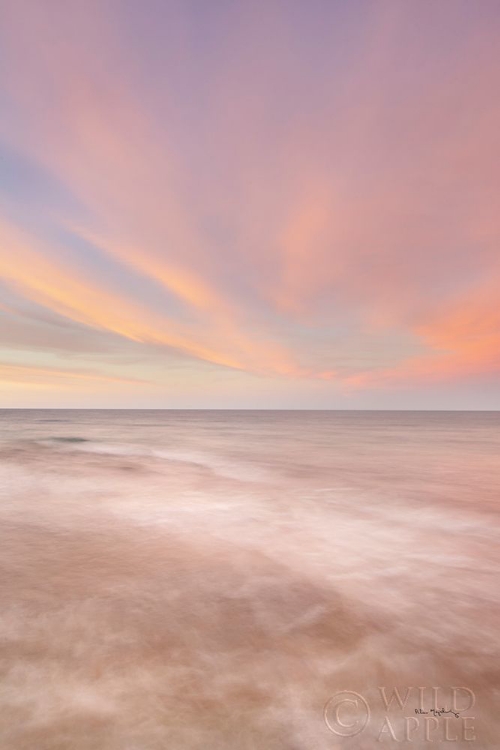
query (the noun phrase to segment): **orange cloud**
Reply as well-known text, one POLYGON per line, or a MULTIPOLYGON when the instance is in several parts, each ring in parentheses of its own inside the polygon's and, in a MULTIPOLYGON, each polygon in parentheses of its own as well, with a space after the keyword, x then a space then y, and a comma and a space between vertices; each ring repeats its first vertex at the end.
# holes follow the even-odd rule
POLYGON ((478 285, 467 294, 459 297, 455 304, 445 307, 425 322, 416 326, 415 332, 426 345, 427 354, 402 360, 395 367, 353 374, 346 378, 346 384, 355 388, 441 382, 448 382, 500 375, 500 309, 497 302, 500 297, 500 274, 478 285))
POLYGON ((8 363, 0 363, 0 381, 20 385, 30 385, 34 384, 42 386, 56 387, 66 384, 70 385, 76 382, 96 382, 135 385, 147 382, 140 379, 107 375, 96 372, 74 369, 60 369, 49 367, 23 365, 8 363))
MULTIPOLYGON (((254 352, 250 341, 237 342, 235 354, 231 343, 224 340, 224 331, 202 330, 207 342, 198 338, 199 334, 188 329, 175 321, 168 320, 130 299, 113 293, 92 279, 78 275, 60 261, 51 262, 40 249, 30 246, 31 238, 5 225, 0 225, 0 275, 28 298, 63 316, 88 326, 110 331, 133 341, 154 345, 166 346, 202 360, 234 369, 249 369, 257 372, 274 371, 284 374, 295 374, 294 366, 286 361, 277 350, 266 349, 264 344, 256 344, 254 352), (208 343, 211 337, 216 339, 213 348, 208 343)), ((198 304, 205 310, 206 298, 195 298, 198 304)), ((194 302, 191 286, 188 296, 189 301, 194 302)), ((231 332, 235 338, 238 334, 234 327, 231 332)), ((181 289, 185 298, 186 284, 181 289)), ((231 326, 228 321, 226 328, 230 332, 231 326)), ((174 276, 176 283, 180 279, 174 276)))

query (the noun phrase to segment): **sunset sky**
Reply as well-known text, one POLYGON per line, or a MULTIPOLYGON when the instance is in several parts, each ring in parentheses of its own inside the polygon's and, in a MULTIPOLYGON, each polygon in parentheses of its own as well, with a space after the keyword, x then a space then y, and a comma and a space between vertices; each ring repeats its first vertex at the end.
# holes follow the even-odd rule
POLYGON ((4 0, 0 4, 0 407, 291 408, 500 408, 500 2, 485 0, 60 0, 4 0))

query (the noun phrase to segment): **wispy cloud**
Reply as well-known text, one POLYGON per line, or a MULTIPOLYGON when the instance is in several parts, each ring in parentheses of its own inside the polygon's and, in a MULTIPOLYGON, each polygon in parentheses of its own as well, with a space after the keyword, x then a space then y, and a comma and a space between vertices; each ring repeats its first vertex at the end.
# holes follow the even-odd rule
POLYGON ((34 366, 0 362, 0 381, 21 385, 43 385, 51 387, 59 387, 64 384, 71 385, 76 381, 80 383, 81 381, 94 383, 98 382, 135 385, 145 384, 145 380, 134 378, 107 375, 82 369, 59 369, 48 367, 34 366))
MULTIPOLYGON (((200 7, 197 16, 175 5, 152 5, 150 13, 116 2, 58 6, 10 2, 2 10, 4 74, 0 74, 5 114, 0 127, 0 145, 7 166, 0 190, 5 202, 0 230, 0 272, 5 288, 25 301, 34 316, 42 312, 79 327, 82 358, 93 349, 113 357, 121 342, 132 342, 160 364, 163 350, 185 358, 195 370, 197 362, 268 378, 331 382, 336 387, 379 388, 396 382, 410 389, 448 380, 472 383, 499 371, 500 324, 496 300, 500 294, 498 137, 500 127, 498 43, 500 20, 493 6, 475 10, 469 3, 363 5, 332 3, 200 7)), ((17 317, 1 346, 32 346, 32 330, 17 317)), ((72 349, 66 337, 50 334, 41 339, 72 349)), ((13 310, 2 301, 7 320, 13 310)))

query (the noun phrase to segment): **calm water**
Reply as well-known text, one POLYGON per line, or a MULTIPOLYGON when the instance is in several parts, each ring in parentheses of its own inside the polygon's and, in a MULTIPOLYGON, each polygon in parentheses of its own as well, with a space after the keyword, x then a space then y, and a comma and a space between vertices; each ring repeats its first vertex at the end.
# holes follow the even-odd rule
POLYGON ((492 749, 500 743, 498 643, 499 585, 500 413, 177 411, 30 411, 0 410, 0 530, 2 675, 0 693, 0 748, 12 750, 321 750, 406 746, 492 749), (372 711, 366 728, 349 738, 363 723, 365 704, 356 697, 340 705, 336 696, 342 690, 359 692, 372 711), (381 688, 388 697, 396 686, 406 702, 385 708, 381 688), (456 692, 457 714, 433 715, 432 708, 452 708, 453 686, 467 689, 456 692))

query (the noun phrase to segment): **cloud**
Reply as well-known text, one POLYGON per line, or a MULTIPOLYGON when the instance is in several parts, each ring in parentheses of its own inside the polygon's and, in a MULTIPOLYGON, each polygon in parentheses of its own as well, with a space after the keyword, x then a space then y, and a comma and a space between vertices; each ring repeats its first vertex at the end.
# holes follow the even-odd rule
POLYGON ((38 385, 50 387, 58 387, 66 385, 73 385, 75 381, 79 383, 101 383, 137 385, 146 383, 141 379, 107 375, 82 369, 58 369, 50 367, 34 366, 0 362, 0 381, 22 386, 27 385, 38 385))
MULTIPOLYGON (((286 373, 287 363, 279 359, 279 352, 269 350, 267 360, 261 357, 256 361, 251 359, 254 353, 249 342, 244 340, 228 347, 222 336, 223 332, 211 330, 210 326, 200 322, 201 330, 190 330, 190 326, 161 316, 147 306, 113 292, 94 278, 85 276, 58 260, 54 262, 37 240, 4 224, 0 226, 0 272, 6 284, 12 286, 17 293, 58 315, 85 326, 112 333, 127 339, 153 346, 163 346, 202 360, 236 369, 277 370, 286 373), (232 351, 235 347, 237 356, 243 356, 247 359, 236 359, 232 351), (211 347, 211 337, 216 339, 211 347)), ((265 344, 259 342, 255 345, 260 356, 264 350, 265 344)), ((229 333, 232 324, 222 319, 221 323, 229 333)), ((202 299, 199 304, 204 311, 206 300, 202 299)), ((160 267, 156 276, 162 280, 162 271, 160 267)))
MULTIPOLYGON (((363 388, 478 379, 496 371, 500 328, 495 301, 500 294, 498 132, 500 127, 497 13, 475 11, 468 3, 435 6, 382 4, 361 9, 357 4, 263 5, 201 9, 199 19, 177 5, 155 6, 149 14, 116 2, 54 7, 19 3, 5 4, 3 52, 8 72, 2 82, 6 104, 0 135, 11 173, 34 176, 24 205, 22 182, 5 186, 12 199, 0 228, 2 275, 7 286, 37 309, 78 326, 84 350, 118 349, 121 341, 160 351, 254 375, 326 381, 363 388)), ((17 318, 11 330, 28 344, 31 334, 17 318)))

